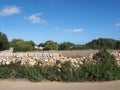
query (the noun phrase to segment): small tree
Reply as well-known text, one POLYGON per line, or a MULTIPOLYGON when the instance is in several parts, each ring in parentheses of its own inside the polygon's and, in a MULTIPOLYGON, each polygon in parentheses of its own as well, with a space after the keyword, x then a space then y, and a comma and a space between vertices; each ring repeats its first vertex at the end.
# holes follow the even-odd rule
POLYGON ((34 49, 34 42, 32 41, 25 41, 21 39, 14 39, 10 42, 10 46, 13 47, 15 52, 20 51, 30 51, 34 49))
POLYGON ((56 42, 52 41, 46 41, 44 45, 44 50, 58 50, 59 48, 59 46, 56 42))
POLYGON ((60 50, 71 50, 74 45, 73 43, 69 42, 64 42, 60 44, 60 50))
POLYGON ((6 35, 5 34, 0 32, 0 50, 4 50, 9 48, 9 43, 6 35))

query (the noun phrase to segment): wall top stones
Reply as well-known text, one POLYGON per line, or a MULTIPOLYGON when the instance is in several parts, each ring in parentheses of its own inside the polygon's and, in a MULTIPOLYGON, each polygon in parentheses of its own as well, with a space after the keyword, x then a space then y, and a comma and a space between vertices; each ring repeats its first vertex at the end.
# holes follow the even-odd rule
MULTIPOLYGON (((75 66, 79 66, 77 65, 82 64, 87 61, 94 61, 93 59, 93 55, 99 51, 97 50, 88 50, 72 51, 39 51, 35 52, 37 51, 33 52, 19 52, 13 53, 13 49, 8 50, 2 51, 0 53, 0 64, 4 65, 5 64, 10 64, 11 62, 15 62, 20 61, 22 65, 34 65, 39 63, 41 65, 47 64, 48 65, 54 65, 58 59, 59 60, 62 62, 67 61, 71 61, 71 63, 75 66)), ((118 63, 120 66, 120 52, 119 50, 115 51, 117 50, 109 50, 109 52, 115 56, 118 63)))

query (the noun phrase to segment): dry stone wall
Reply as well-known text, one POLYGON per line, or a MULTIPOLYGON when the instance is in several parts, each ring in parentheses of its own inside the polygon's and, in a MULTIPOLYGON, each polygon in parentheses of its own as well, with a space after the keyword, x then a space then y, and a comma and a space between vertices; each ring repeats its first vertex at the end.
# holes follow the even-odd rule
MULTIPOLYGON (((69 57, 71 56, 67 57, 63 56, 63 54, 64 53, 55 51, 53 52, 50 51, 46 52, 23 52, 13 53, 12 50, 6 50, 1 52, 0 53, 0 64, 3 65, 7 65, 11 63, 14 63, 20 61, 21 65, 30 65, 28 66, 38 65, 42 66, 43 64, 43 66, 48 65, 54 65, 56 62, 58 60, 62 62, 69 61, 73 64, 72 65, 76 66, 76 67, 85 62, 90 61, 88 62, 94 61, 93 59, 93 55, 99 51, 95 51, 88 54, 88 50, 87 53, 87 55, 84 55, 77 57, 69 57)), ((108 51, 115 56, 118 64, 120 65, 120 52, 118 51, 108 51)), ((69 53, 67 52, 68 54, 72 52, 69 51, 69 53)), ((86 53, 84 50, 84 54, 86 53)), ((80 51, 79 54, 81 54, 80 51)), ((83 52, 81 53, 83 54, 83 52)), ((77 53, 78 55, 78 52, 77 53)))

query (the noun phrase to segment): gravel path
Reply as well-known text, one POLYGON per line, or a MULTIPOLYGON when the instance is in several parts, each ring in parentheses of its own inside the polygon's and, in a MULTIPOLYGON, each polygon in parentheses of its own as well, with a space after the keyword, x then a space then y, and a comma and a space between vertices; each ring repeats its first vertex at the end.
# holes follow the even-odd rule
POLYGON ((56 82, 52 82, 46 81, 35 83, 29 81, 23 80, 0 80, 0 90, 120 90, 120 81, 116 81, 104 82, 88 82, 76 83, 72 83, 56 82))

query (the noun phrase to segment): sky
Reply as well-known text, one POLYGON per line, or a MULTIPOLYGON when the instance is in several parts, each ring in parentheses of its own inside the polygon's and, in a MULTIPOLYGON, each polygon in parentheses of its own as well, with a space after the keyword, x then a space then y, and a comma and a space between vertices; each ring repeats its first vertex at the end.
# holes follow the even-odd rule
POLYGON ((34 41, 37 44, 44 42, 48 40, 52 40, 59 43, 68 41, 77 44, 84 44, 94 39, 103 38, 110 38, 118 40, 120 40, 120 0, 0 0, 0 32, 2 32, 6 34, 9 40, 10 41, 15 38, 19 39, 30 40, 34 41))

